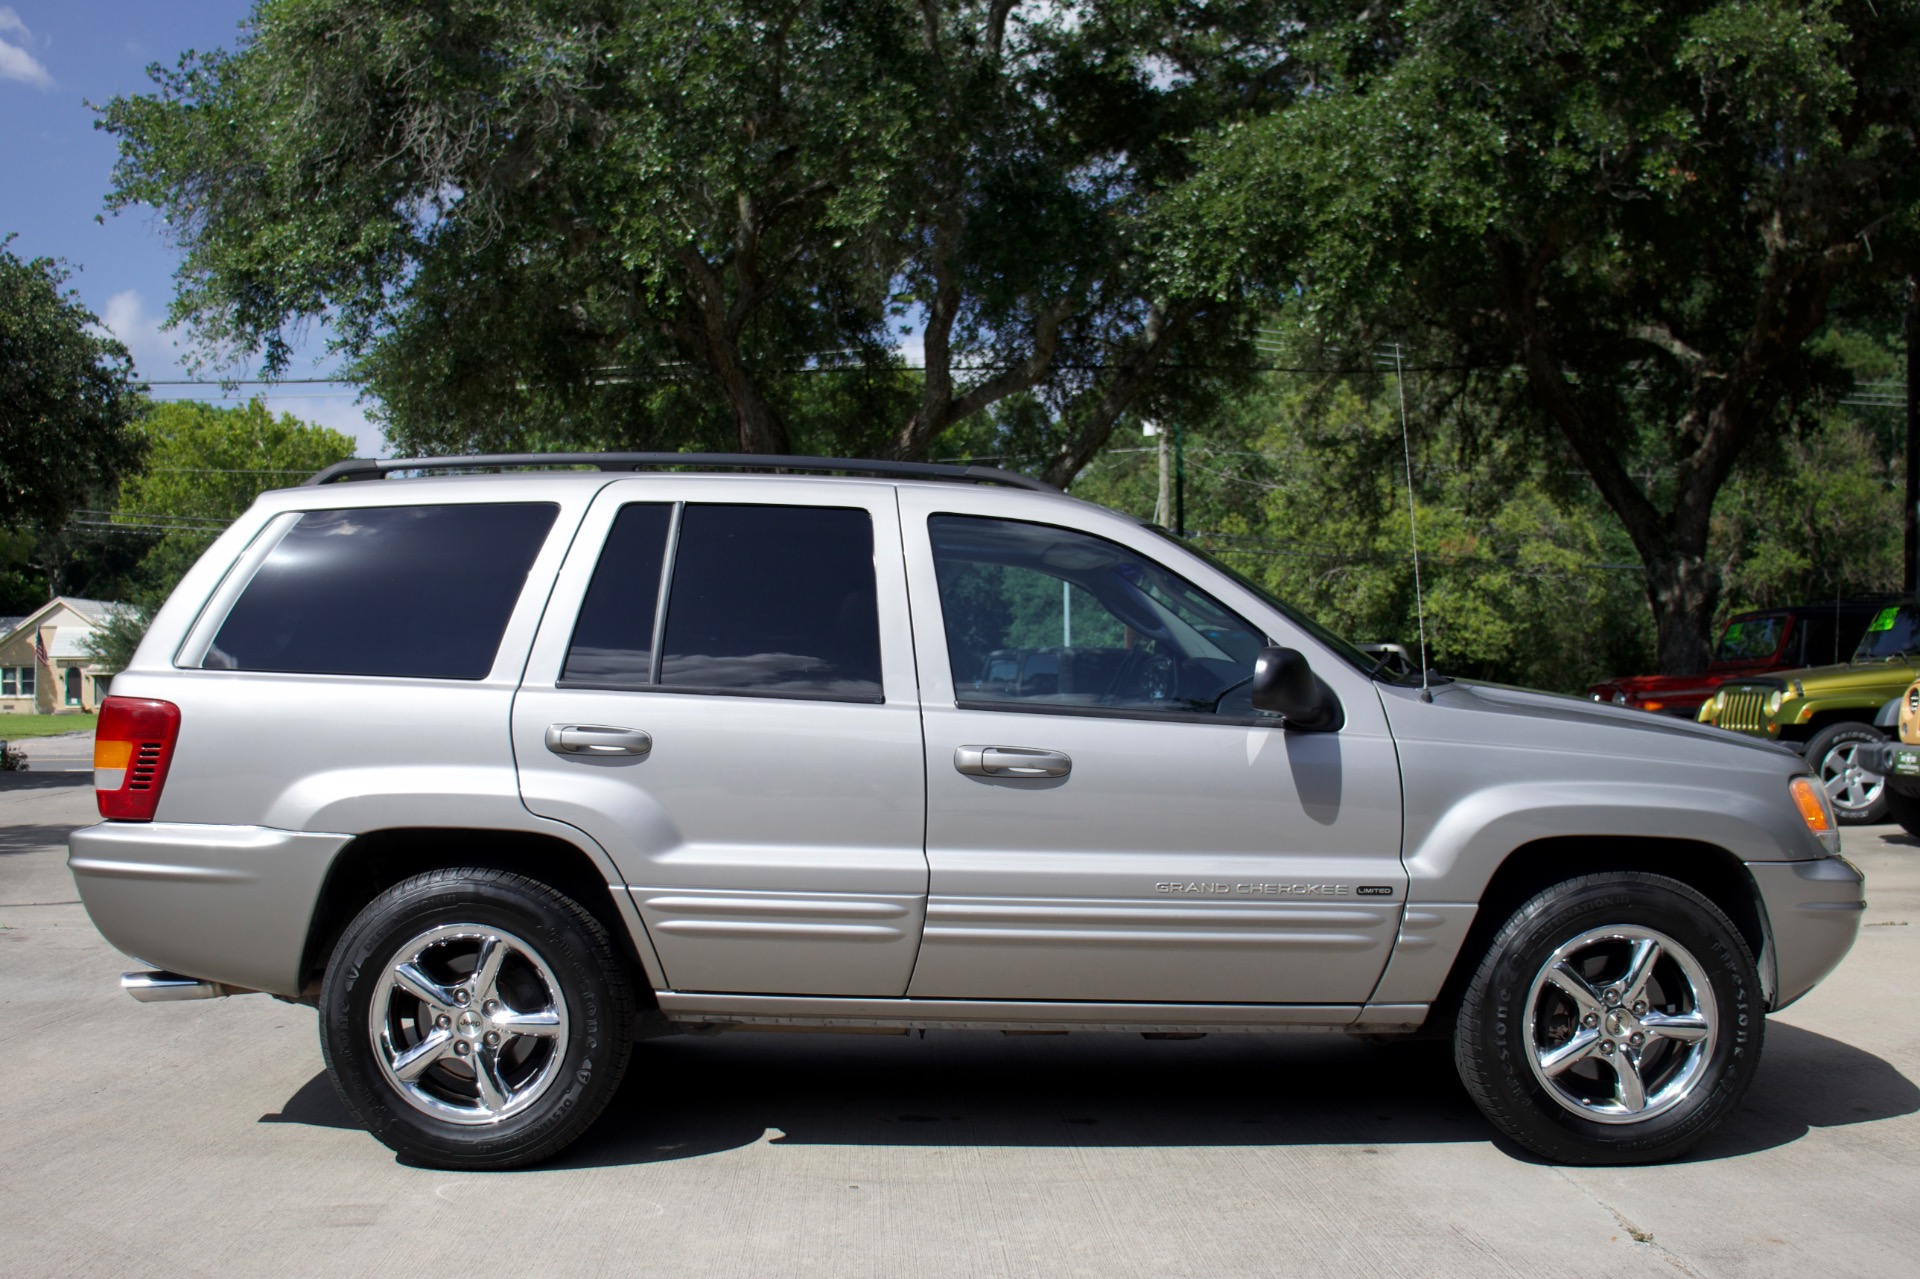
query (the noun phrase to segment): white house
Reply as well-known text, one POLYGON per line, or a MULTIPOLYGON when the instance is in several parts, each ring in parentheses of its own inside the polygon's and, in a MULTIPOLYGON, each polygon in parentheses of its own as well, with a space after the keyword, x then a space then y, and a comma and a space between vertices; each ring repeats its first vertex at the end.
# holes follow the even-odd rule
POLYGON ((0 714, 95 713, 106 693, 110 677, 86 650, 85 641, 113 615, 128 608, 120 603, 57 596, 28 616, 0 618, 0 714))

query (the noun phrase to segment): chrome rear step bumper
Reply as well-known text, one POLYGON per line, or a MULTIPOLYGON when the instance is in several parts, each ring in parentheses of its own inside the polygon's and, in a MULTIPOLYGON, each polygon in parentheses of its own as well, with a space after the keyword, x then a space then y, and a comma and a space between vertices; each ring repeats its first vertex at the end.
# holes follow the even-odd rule
POLYGON ((125 972, 121 978, 122 988, 137 1001, 145 1003, 171 1002, 220 998, 240 994, 258 993, 247 989, 184 976, 166 971, 125 972))

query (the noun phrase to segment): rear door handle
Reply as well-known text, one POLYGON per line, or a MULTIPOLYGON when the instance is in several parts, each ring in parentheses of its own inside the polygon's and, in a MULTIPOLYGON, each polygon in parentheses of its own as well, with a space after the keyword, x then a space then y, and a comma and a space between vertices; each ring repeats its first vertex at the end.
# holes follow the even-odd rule
POLYGON ((645 756, 651 751, 652 737, 645 731, 627 728, 595 725, 570 725, 554 724, 545 731, 545 744, 551 752, 564 755, 629 756, 645 756))
POLYGON ((1046 778, 1068 776, 1072 766, 1070 757, 1062 751, 1018 747, 969 745, 956 748, 953 764, 960 773, 978 776, 1016 778, 1046 778))

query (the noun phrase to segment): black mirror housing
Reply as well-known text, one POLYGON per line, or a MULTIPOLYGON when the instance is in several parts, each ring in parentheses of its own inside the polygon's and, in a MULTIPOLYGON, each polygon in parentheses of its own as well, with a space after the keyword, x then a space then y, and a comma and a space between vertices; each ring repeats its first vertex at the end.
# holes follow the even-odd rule
POLYGON ((1290 648, 1271 646, 1262 649, 1257 656, 1250 688, 1251 702, 1254 709, 1281 715, 1288 728, 1311 732, 1334 732, 1344 724, 1344 715, 1337 699, 1332 692, 1313 672, 1305 656, 1290 648))

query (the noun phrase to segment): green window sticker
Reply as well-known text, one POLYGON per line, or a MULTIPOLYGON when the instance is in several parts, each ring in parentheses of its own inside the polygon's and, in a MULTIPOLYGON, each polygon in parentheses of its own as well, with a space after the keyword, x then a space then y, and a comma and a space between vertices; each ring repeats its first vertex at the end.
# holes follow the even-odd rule
POLYGON ((1893 606, 1884 609, 1876 615, 1868 628, 1868 632, 1878 632, 1892 629, 1899 610, 1898 606, 1893 606))

